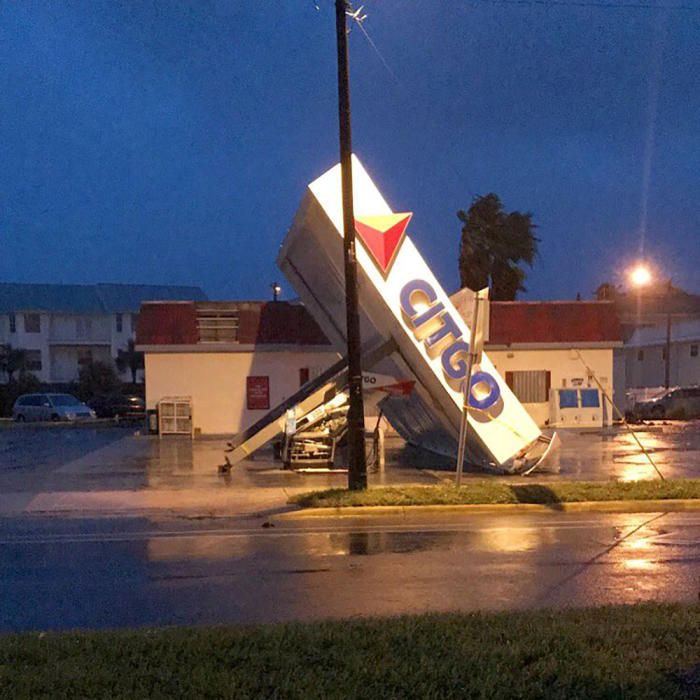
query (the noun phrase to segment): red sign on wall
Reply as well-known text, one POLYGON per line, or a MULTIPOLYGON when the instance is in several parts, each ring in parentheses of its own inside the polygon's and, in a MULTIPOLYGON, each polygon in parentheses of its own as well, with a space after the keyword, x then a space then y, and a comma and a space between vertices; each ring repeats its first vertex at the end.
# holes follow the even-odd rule
POLYGON ((269 376, 248 376, 246 380, 247 410, 269 410, 270 406, 269 376))

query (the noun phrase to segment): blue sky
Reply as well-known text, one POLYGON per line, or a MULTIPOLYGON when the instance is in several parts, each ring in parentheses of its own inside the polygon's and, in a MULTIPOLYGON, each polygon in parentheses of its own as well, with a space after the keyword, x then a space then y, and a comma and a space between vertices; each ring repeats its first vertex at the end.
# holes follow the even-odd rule
MULTIPOLYGON (((307 183, 338 161, 334 18, 332 0, 91 0, 25 0, 0 5, 0 281, 89 283, 94 281, 199 284, 214 298, 266 298, 272 281, 281 278, 273 260, 307 183)), ((497 191, 508 208, 532 211, 541 241, 541 254, 527 281, 529 299, 588 297, 605 278, 617 281, 644 241, 645 252, 680 285, 700 293, 700 3, 652 2, 666 8, 601 6, 615 1, 548 5, 539 2, 367 0, 365 26, 390 69, 357 29, 350 34, 354 148, 395 210, 415 212, 409 231, 447 289, 456 289, 460 226, 455 214, 478 194, 497 191)))

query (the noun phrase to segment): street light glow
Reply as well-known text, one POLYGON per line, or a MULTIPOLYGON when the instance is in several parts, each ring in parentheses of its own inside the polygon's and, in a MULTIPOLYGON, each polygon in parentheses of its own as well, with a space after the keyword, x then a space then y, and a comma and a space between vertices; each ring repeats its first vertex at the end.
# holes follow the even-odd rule
POLYGON ((648 266, 643 263, 639 263, 630 271, 629 278, 634 287, 643 287, 648 285, 652 280, 652 275, 648 266))

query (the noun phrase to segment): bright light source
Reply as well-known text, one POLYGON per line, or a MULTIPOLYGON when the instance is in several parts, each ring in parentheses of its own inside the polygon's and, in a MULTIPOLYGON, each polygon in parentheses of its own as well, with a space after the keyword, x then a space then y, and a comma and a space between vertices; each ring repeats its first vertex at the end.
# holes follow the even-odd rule
POLYGON ((639 287, 647 286, 652 280, 652 275, 648 265, 641 263, 637 265, 630 271, 629 278, 634 287, 639 287))

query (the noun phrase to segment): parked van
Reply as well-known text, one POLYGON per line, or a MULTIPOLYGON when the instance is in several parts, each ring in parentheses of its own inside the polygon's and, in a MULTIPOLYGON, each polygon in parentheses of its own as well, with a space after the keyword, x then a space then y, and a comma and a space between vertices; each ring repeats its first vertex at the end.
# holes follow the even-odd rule
POLYGON ((64 420, 71 421, 95 418, 96 414, 91 408, 72 395, 66 394, 40 393, 22 395, 15 401, 12 414, 14 420, 19 422, 30 421, 57 421, 64 420))
POLYGON ((644 419, 689 418, 700 416, 700 386, 676 388, 672 389, 653 399, 635 404, 633 413, 636 417, 644 419))

